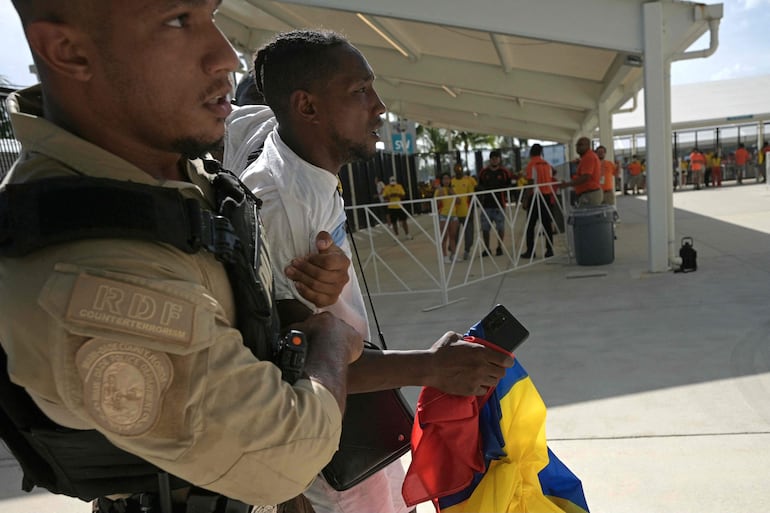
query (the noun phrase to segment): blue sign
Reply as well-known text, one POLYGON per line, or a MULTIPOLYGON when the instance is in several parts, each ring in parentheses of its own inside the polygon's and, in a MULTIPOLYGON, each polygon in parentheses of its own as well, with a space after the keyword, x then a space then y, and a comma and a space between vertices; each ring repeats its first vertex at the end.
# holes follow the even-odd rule
POLYGON ((406 153, 410 154, 414 153, 414 142, 413 135, 408 132, 402 134, 398 133, 392 135, 392 145, 394 153, 406 153), (404 142, 406 147, 406 151, 404 151, 404 142))

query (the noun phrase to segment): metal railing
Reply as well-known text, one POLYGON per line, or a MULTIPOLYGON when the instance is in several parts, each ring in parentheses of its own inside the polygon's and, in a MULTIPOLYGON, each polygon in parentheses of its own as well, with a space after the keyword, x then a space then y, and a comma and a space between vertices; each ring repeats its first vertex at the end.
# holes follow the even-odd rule
MULTIPOLYGON (((437 198, 400 202, 398 209, 406 216, 411 239, 406 239, 400 224, 398 237, 389 225, 387 217, 388 203, 381 203, 347 207, 348 217, 358 221, 354 233, 362 267, 356 271, 364 273, 372 295, 388 295, 410 293, 434 293, 440 295, 440 304, 423 309, 428 310, 451 304, 450 294, 472 284, 545 261, 545 232, 539 222, 536 226, 534 252, 537 256, 522 259, 521 254, 526 251, 526 230, 533 208, 540 208, 546 203, 537 200, 542 194, 537 184, 451 196, 453 204, 467 199, 469 203, 468 216, 462 220, 458 229, 457 248, 450 263, 444 263, 442 241, 450 226, 448 222, 441 228, 437 198), (497 233, 488 211, 482 206, 485 198, 494 198, 494 206, 504 212, 504 228, 502 237, 497 233), (485 246, 481 227, 483 219, 490 225, 490 249, 502 248, 502 255, 497 256, 485 246), (529 210, 525 209, 521 200, 529 194, 533 195, 529 210), (463 259, 466 233, 469 238, 467 259, 463 259), (428 212, 424 214, 412 214, 412 212, 428 212), (486 249, 490 255, 483 256, 486 249)), ((562 235, 565 231, 565 198, 561 198, 539 215, 541 219, 549 219, 554 225, 552 243, 557 253, 571 256, 571 249, 562 235)))
POLYGON ((0 180, 4 177, 15 161, 21 150, 21 145, 14 137, 9 115, 7 111, 6 100, 8 96, 14 89, 6 87, 0 87, 0 180))

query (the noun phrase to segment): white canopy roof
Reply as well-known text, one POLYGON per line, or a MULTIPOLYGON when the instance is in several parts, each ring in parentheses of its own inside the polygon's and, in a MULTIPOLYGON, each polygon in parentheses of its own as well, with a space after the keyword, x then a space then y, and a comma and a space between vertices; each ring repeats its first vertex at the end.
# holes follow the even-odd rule
MULTIPOLYGON (((770 75, 679 85, 672 86, 671 97, 671 121, 673 130, 693 129, 707 127, 770 121, 770 75)), ((631 112, 616 114, 613 119, 614 133, 618 135, 641 133, 645 129, 644 90, 638 96, 636 109, 631 112)))
MULTIPOLYGON (((276 32, 299 28, 322 27, 342 32, 364 53, 378 77, 376 88, 392 112, 423 124, 470 131, 567 142, 596 128, 600 103, 611 111, 625 103, 642 85, 643 38, 642 7, 648 0, 526 0, 517 2, 498 0, 455 1, 399 0, 308 0, 286 1, 258 0, 224 0, 217 21, 234 45, 249 56, 276 32)), ((673 52, 682 52, 708 29, 709 6, 686 2, 663 0, 667 40, 662 43, 673 52)))

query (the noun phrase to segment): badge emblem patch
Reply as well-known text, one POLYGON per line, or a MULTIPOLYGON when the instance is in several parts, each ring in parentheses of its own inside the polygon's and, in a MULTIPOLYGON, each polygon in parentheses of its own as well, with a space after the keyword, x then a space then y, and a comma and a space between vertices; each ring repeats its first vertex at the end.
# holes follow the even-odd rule
POLYGON ((76 356, 76 362, 83 386, 83 400, 86 409, 98 424, 111 432, 123 435, 140 435, 150 430, 158 420, 163 397, 173 378, 173 368, 169 357, 165 354, 133 344, 107 341, 95 339, 88 342, 81 347, 76 356))

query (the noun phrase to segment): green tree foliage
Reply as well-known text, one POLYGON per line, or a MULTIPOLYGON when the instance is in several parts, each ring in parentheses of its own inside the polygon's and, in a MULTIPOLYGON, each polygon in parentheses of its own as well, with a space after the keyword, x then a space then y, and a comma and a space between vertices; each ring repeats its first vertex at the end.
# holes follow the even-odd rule
POLYGON ((488 148, 489 149, 498 147, 497 141, 499 137, 494 135, 485 134, 463 131, 455 131, 453 134, 453 143, 454 147, 462 150, 464 154, 464 160, 467 164, 469 161, 469 154, 471 150, 488 148))
POLYGON ((421 125, 416 126, 416 132, 417 138, 421 145, 426 151, 436 153, 444 153, 449 151, 449 131, 445 129, 421 125))

